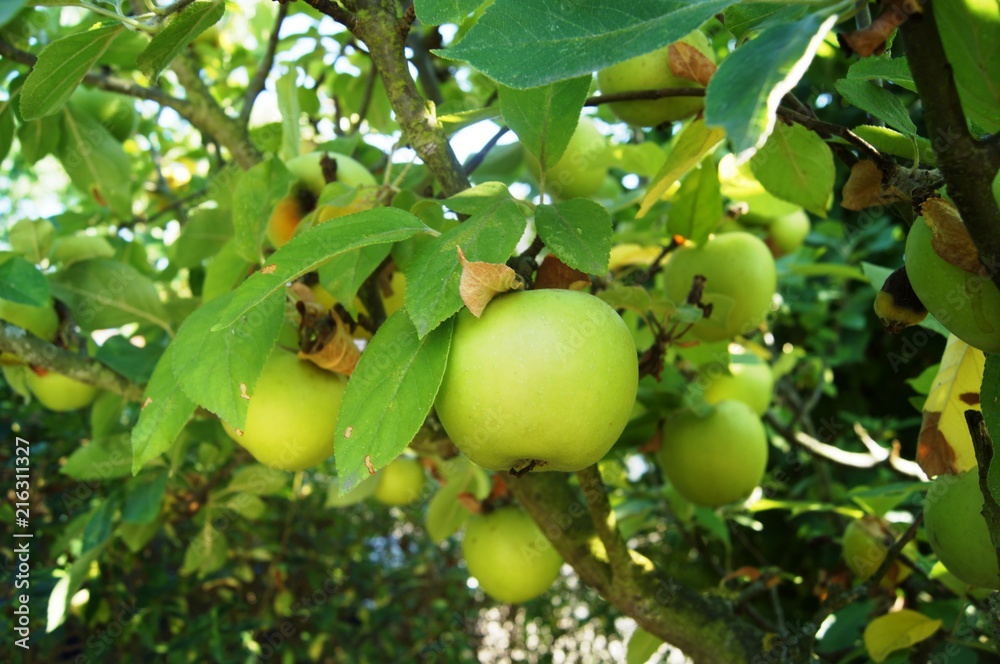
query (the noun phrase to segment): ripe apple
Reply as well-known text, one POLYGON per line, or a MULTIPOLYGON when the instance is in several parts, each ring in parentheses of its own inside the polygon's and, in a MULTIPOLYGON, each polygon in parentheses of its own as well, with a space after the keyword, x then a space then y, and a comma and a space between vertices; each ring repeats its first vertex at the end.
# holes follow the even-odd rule
POLYGON ((406 457, 399 457, 393 461, 380 471, 374 495, 375 499, 383 504, 400 506, 410 504, 420 499, 425 480, 425 476, 423 467, 418 460, 406 457))
MULTIPOLYGON (((607 140, 589 117, 582 116, 563 154, 555 164, 548 165, 545 180, 545 191, 557 199, 589 198, 595 195, 603 184, 609 168, 609 148, 607 140)), ((541 173, 540 164, 532 154, 526 152, 526 165, 536 182, 540 182, 541 173)))
POLYGON ((925 497, 924 510, 924 524, 930 545, 940 561, 952 574, 970 585, 995 590, 1000 589, 1000 569, 985 518, 982 514, 984 499, 980 489, 977 466, 957 475, 940 475, 934 480, 925 497))
POLYGON ((87 113, 97 119, 117 141, 122 142, 129 138, 135 130, 138 118, 133 99, 128 96, 106 92, 102 90, 81 86, 73 93, 70 102, 74 107, 87 113))
MULTIPOLYGON (((867 580, 878 570, 896 539, 895 532, 889 521, 873 516, 865 516, 849 523, 844 532, 842 543, 843 560, 855 575, 863 581, 867 580)), ((910 567, 896 559, 892 564, 882 581, 883 585, 890 586, 902 582, 912 571, 910 567)), ((911 541, 903 549, 915 554, 915 545, 911 541)))
MULTIPOLYGON (((267 236, 273 246, 278 247, 282 246, 290 240, 303 217, 313 210, 326 183, 321 164, 324 152, 318 151, 291 158, 285 165, 297 178, 297 182, 293 184, 289 193, 276 204, 267 224, 267 236)), ((337 163, 336 180, 350 187, 373 187, 378 184, 373 175, 359 162, 347 156, 326 152, 337 163)), ((343 215, 333 214, 335 210, 329 210, 327 219, 343 215)), ((370 208, 363 207, 342 213, 347 214, 370 208)))
POLYGON ((710 415, 702 418, 692 412, 682 412, 664 424, 659 461, 662 469, 679 493, 691 502, 702 506, 713 507, 730 503, 747 497, 760 482, 765 472, 768 454, 768 445, 765 430, 757 414, 747 405, 739 401, 730 400, 717 403, 710 415))
POLYGON ((521 469, 533 462, 536 469, 571 472, 587 467, 603 457, 620 435, 631 414, 637 390, 638 374, 635 344, 626 324, 608 304, 585 292, 547 289, 507 294, 492 300, 478 320, 467 309, 459 313, 444 379, 436 401, 437 414, 450 438, 473 462, 489 470, 521 469))
POLYGON ((718 404, 726 400, 736 400, 745 403, 759 416, 764 414, 769 406, 773 397, 774 377, 770 366, 762 361, 754 363, 729 363, 729 374, 720 373, 708 375, 704 389, 704 399, 711 404, 718 404))
MULTIPOLYGON (((598 72, 598 84, 603 95, 647 90, 673 88, 703 88, 700 84, 674 75, 670 70, 669 59, 669 44, 659 49, 616 64, 598 72)), ((611 111, 623 121, 636 126, 650 127, 683 119, 704 109, 704 97, 668 97, 656 100, 613 102, 609 104, 611 111)), ((695 47, 714 63, 715 59, 711 44, 705 34, 697 30, 678 41, 695 47)))
POLYGON ((768 243, 776 257, 786 255, 796 250, 801 246, 811 230, 811 225, 807 214, 800 209, 790 214, 776 218, 772 222, 769 228, 769 236, 768 243))
POLYGON ((468 519, 462 545, 463 553, 470 575, 476 578, 480 587, 487 595, 501 602, 512 603, 525 602, 546 592, 557 578, 563 561, 561 557, 528 514, 518 507, 504 507, 485 514, 473 515, 468 519))
POLYGON ((905 249, 905 263, 907 275, 914 291, 929 313, 957 337, 970 345, 986 352, 1000 353, 1000 292, 989 277, 971 273, 946 261, 938 255, 931 244, 932 232, 922 217, 918 217, 909 231, 905 249))
POLYGON ((48 371, 41 375, 32 370, 25 373, 27 385, 43 406, 50 410, 61 412, 76 410, 90 405, 98 394, 98 389, 92 385, 84 383, 55 372, 48 371))
POLYGON ((702 303, 714 305, 711 316, 698 321, 690 332, 703 341, 721 341, 739 334, 746 334, 759 326, 766 318, 776 286, 776 270, 773 256, 764 242, 751 234, 743 232, 732 232, 712 236, 702 247, 688 243, 671 253, 663 271, 666 296, 677 305, 685 302, 696 274, 706 277, 702 303))
POLYGON ((315 466, 333 454, 337 416, 347 383, 346 379, 338 374, 321 369, 309 361, 301 361, 292 353, 276 346, 268 359, 258 380, 251 391, 245 427, 240 433, 224 421, 223 426, 230 437, 245 448, 261 463, 280 470, 296 471, 315 466))

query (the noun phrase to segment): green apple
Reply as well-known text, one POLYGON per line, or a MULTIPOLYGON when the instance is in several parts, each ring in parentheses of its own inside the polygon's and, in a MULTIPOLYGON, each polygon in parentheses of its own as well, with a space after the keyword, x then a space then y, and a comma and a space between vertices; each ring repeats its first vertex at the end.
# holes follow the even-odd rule
POLYGON ((244 431, 238 431, 223 421, 223 426, 230 437, 245 448, 261 463, 280 470, 297 471, 315 466, 333 454, 337 416, 347 383, 346 379, 338 374, 321 369, 310 362, 299 360, 296 355, 281 348, 275 348, 269 357, 258 380, 250 392, 250 399, 244 431))
POLYGON ((737 335, 749 333, 765 321, 776 286, 776 270, 773 256, 764 242, 753 235, 745 232, 732 232, 713 236, 702 246, 687 244, 672 252, 663 270, 666 296, 675 303, 680 304, 686 301, 696 274, 706 277, 702 303, 714 305, 711 316, 697 322, 691 330, 692 334, 703 341, 721 341, 737 335))
POLYGON ((929 543, 935 554, 948 571, 969 585, 996 590, 1000 589, 1000 570, 986 520, 982 513, 984 501, 979 482, 978 465, 971 470, 955 475, 940 475, 934 480, 925 497, 924 510, 924 524, 929 543))
POLYGON ((102 90, 81 86, 71 95, 70 103, 75 107, 84 111, 99 121, 117 141, 121 142, 130 137, 135 130, 138 119, 133 98, 125 95, 106 92, 102 90))
POLYGON ((1000 353, 1000 292, 988 276, 974 274, 948 262, 938 255, 932 245, 932 231, 921 216, 912 225, 906 240, 905 257, 906 273, 914 292, 930 314, 962 341, 985 352, 1000 353))
POLYGON ((477 579, 479 586, 487 595, 501 602, 512 603, 525 602, 546 592, 557 578, 563 561, 561 557, 528 514, 518 507, 504 507, 485 514, 474 515, 468 519, 462 545, 463 554, 470 574, 477 579))
POLYGON ((383 504, 400 506, 410 504, 420 499, 425 479, 425 475, 423 467, 417 459, 406 457, 399 457, 378 472, 377 485, 374 494, 375 499, 383 504))
POLYGON ((727 400, 736 400, 745 403, 758 415, 763 415, 767 410, 773 397, 774 379, 773 373, 769 365, 761 361, 754 363, 730 363, 728 374, 712 374, 707 376, 704 388, 704 399, 711 404, 718 404, 727 400))
MULTIPOLYGON (((865 516, 849 523, 842 538, 842 552, 843 560, 855 575, 863 581, 869 579, 881 566, 896 538, 894 530, 888 521, 874 516, 865 516)), ((910 567, 895 560, 882 581, 883 585, 894 585, 903 581, 912 571, 910 567)), ((910 542, 903 548, 912 554, 916 552, 914 543, 910 542)))
MULTIPOLYGON (((601 189, 608 171, 610 154, 607 138, 603 135, 590 118, 582 116, 563 154, 556 163, 548 166, 545 179, 545 190, 555 198, 564 200, 574 198, 591 198, 601 189)), ((526 165, 536 182, 540 182, 541 173, 540 164, 534 156, 526 152, 526 165)))
POLYGON ((779 257, 790 253, 796 250, 801 246, 811 230, 811 225, 808 215, 802 210, 798 210, 790 214, 774 219, 769 228, 769 244, 775 256, 779 257))
POLYGON ((436 402, 437 413, 446 432, 463 453, 479 466, 491 470, 521 469, 534 462, 535 469, 572 472, 587 467, 602 458, 619 437, 633 410, 638 381, 636 346, 626 324, 608 304, 585 292, 548 289, 511 293, 492 300, 478 320, 466 309, 458 316, 445 375, 436 402))
MULTIPOLYGON (((288 160, 285 165, 298 180, 292 185, 289 194, 278 201, 269 219, 266 231, 268 239, 274 247, 281 247, 290 240, 303 218, 314 209, 326 182, 321 163, 324 154, 335 160, 337 165, 336 180, 350 187, 375 187, 378 183, 374 176, 359 162, 347 156, 329 152, 315 151, 288 160)), ((338 214, 330 211, 327 219, 371 208, 366 199, 362 203, 338 214)))
POLYGON ((711 507, 727 504, 747 497, 759 484, 765 472, 768 455, 768 444, 765 430, 757 414, 747 405, 739 401, 731 400, 717 403, 709 415, 701 417, 692 412, 681 412, 664 424, 659 461, 662 469, 678 492, 694 504, 711 507))
POLYGON ((50 410, 62 412, 76 410, 90 405, 98 394, 98 389, 92 385, 84 383, 55 372, 49 371, 41 375, 32 370, 25 372, 27 385, 41 404, 50 410))
MULTIPOLYGON (((659 49, 619 63, 598 72, 598 83, 602 94, 606 95, 647 90, 674 88, 703 88, 700 84, 674 75, 671 71, 669 61, 669 44, 659 49)), ((704 97, 668 97, 656 100, 611 102, 609 106, 612 112, 622 120, 632 125, 649 127, 680 120, 695 114, 704 108, 704 97)), ((714 63, 715 59, 711 44, 705 34, 696 30, 678 41, 695 47, 714 63)))

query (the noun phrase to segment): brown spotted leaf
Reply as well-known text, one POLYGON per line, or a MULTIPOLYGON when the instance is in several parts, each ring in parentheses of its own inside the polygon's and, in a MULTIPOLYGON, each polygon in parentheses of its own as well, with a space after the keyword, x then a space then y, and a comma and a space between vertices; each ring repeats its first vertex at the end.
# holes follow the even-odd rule
POLYGON ((908 197, 893 184, 889 184, 888 188, 883 186, 883 174, 877 165, 871 160, 862 160, 852 166, 851 173, 843 188, 842 206, 846 209, 856 211, 875 206, 884 206, 894 202, 908 200, 908 197))
POLYGON ((355 344, 349 328, 333 310, 327 312, 316 302, 300 303, 300 311, 303 317, 302 326, 300 330, 300 343, 302 350, 298 352, 298 357, 312 362, 321 368, 350 376, 360 360, 361 352, 355 344))
POLYGON ((460 263, 462 267, 459 290, 463 302, 476 317, 480 316, 490 301, 497 295, 512 290, 523 288, 523 282, 513 269, 503 263, 492 263, 477 261, 468 261, 460 247, 457 247, 460 263))
POLYGON ((941 474, 955 474, 972 468, 977 465, 973 444, 963 412, 969 409, 980 410, 979 397, 985 365, 985 357, 983 352, 950 335, 936 376, 923 408, 923 419, 918 441, 917 461, 922 469, 930 476, 941 474))
POLYGON ((920 0, 891 0, 884 8, 882 12, 868 27, 851 32, 838 34, 838 40, 842 48, 862 57, 868 57, 874 55, 879 55, 884 52, 887 40, 897 28, 901 25, 913 14, 922 12, 920 0))
POLYGON ((978 251, 955 205, 949 201, 939 197, 927 199, 921 206, 921 212, 932 233, 932 245, 936 253, 946 261, 974 274, 979 274, 983 267, 979 259, 978 251))
POLYGON ((675 76, 707 86, 716 69, 715 63, 697 48, 684 42, 677 42, 669 46, 668 53, 669 66, 671 71, 675 76))

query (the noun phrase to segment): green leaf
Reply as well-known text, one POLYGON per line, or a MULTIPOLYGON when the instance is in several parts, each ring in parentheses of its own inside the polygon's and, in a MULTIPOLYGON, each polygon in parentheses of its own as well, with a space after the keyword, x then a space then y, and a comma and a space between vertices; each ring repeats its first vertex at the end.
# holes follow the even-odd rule
POLYGON ((551 205, 542 204, 535 209, 535 219, 537 232, 550 250, 566 265, 590 274, 603 274, 608 270, 612 236, 612 220, 607 210, 601 205, 588 199, 577 198, 551 205))
POLYGON ((358 309, 355 298, 363 282, 369 277, 388 255, 392 247, 392 244, 382 244, 362 248, 337 256, 320 267, 318 271, 321 285, 353 316, 357 317, 358 309))
POLYGON ((127 434, 92 441, 77 449, 67 460, 59 471, 64 474, 77 480, 108 480, 129 475, 131 471, 132 455, 127 434))
POLYGON ((160 508, 169 474, 169 470, 165 468, 142 473, 130 480, 127 486, 127 494, 122 513, 122 520, 127 523, 136 524, 149 524, 155 521, 160 512, 160 508))
POLYGON ((34 263, 39 263, 48 256, 50 250, 55 229, 52 223, 46 219, 22 219, 13 225, 9 232, 9 242, 14 252, 21 254, 28 260, 34 263))
POLYGON ((463 223, 423 246, 414 257, 408 269, 405 305, 419 336, 423 337, 443 321, 458 311, 463 305, 459 292, 461 269, 456 248, 460 246, 468 260, 501 263, 506 261, 517 246, 526 226, 526 221, 518 205, 509 198, 493 198, 489 204, 478 208, 478 212, 463 223))
POLYGON ((34 264, 15 254, 8 254, 0 263, 0 299, 32 306, 41 306, 49 304, 49 285, 44 276, 34 264))
POLYGON ((69 106, 63 109, 63 132, 62 141, 56 154, 75 187, 102 206, 109 207, 118 217, 131 218, 131 162, 121 145, 111 135, 100 122, 87 113, 69 106))
POLYGON ((0 112, 0 163, 4 160, 8 154, 12 145, 15 131, 15 125, 13 107, 8 99, 0 112))
POLYGON ((768 192, 781 199, 799 205, 818 216, 825 217, 832 200, 835 170, 832 151, 817 134, 799 124, 787 125, 779 122, 763 147, 754 154, 749 163, 752 173, 768 192))
POLYGON ((416 0, 414 4, 416 15, 420 22, 428 26, 433 26, 445 23, 457 23, 462 19, 481 5, 484 0, 416 0))
POLYGON ((937 156, 930 140, 921 136, 907 136, 886 127, 867 125, 860 125, 853 129, 854 133, 871 144, 879 151, 912 160, 919 154, 920 165, 937 166, 937 156))
POLYGON ((160 74, 181 51, 199 35, 221 19, 225 10, 224 3, 219 0, 194 2, 173 17, 163 30, 158 33, 136 60, 139 70, 150 80, 155 82, 160 74))
POLYGON ((212 330, 218 330, 229 326, 245 313, 277 292, 283 291, 285 284, 320 266, 334 257, 361 247, 400 241, 422 232, 433 232, 413 214, 394 208, 382 207, 341 218, 334 223, 320 224, 296 236, 269 258, 267 265, 241 285, 231 303, 212 330))
POLYGON ((218 530, 209 521, 199 535, 193 538, 188 546, 180 573, 185 576, 197 573, 199 577, 203 577, 219 569, 225 564, 228 553, 228 543, 224 534, 218 530))
POLYGON ((52 276, 50 281, 53 292, 70 306, 76 321, 85 331, 117 327, 133 322, 154 325, 164 330, 171 331, 167 315, 153 282, 130 265, 114 260, 101 258, 78 262, 52 276))
POLYGON ((871 514, 882 516, 910 498, 913 494, 918 493, 926 489, 926 485, 918 482, 895 483, 878 486, 873 488, 863 487, 852 489, 848 494, 852 500, 871 514))
POLYGON ((853 63, 848 70, 847 79, 852 80, 886 80, 890 82, 913 92, 917 91, 906 57, 891 58, 889 54, 880 55, 882 56, 862 58, 853 63))
POLYGON ((98 25, 88 31, 74 34, 52 42, 42 50, 36 63, 28 75, 20 94, 20 109, 23 120, 29 121, 60 111, 84 77, 112 42, 124 28, 120 23, 104 26, 98 25))
POLYGON ((438 469, 445 478, 446 482, 428 503, 426 518, 426 528, 428 534, 434 542, 439 544, 458 531, 470 515, 469 510, 457 499, 460 493, 470 493, 481 499, 488 493, 490 486, 487 474, 462 455, 438 463, 438 469))
POLYGON ((221 496, 227 493, 246 493, 254 495, 274 495, 279 494, 287 488, 291 474, 259 464, 253 464, 248 466, 243 466, 236 471, 225 488, 216 494, 221 496))
POLYGON ((252 263, 240 256, 237 247, 235 240, 229 240, 208 263, 205 269, 205 279, 202 289, 202 301, 206 302, 231 291, 249 274, 252 263))
POLYGON ((653 179, 637 213, 636 218, 642 218, 662 197, 673 184, 696 166, 720 144, 725 136, 721 130, 709 128, 703 119, 699 118, 682 128, 662 167, 653 179))
MULTIPOLYGON (((996 444, 1000 439, 1000 355, 993 353, 987 353, 985 357, 985 364, 980 396, 983 415, 987 429, 994 444, 994 450, 1000 450, 1000 445, 996 444)), ((1000 500, 1000 454, 995 453, 988 470, 988 484, 990 491, 996 499, 1000 500)))
POLYGON ((730 4, 733 0, 652 0, 616 4, 611 11, 606 3, 579 3, 560 0, 496 0, 460 42, 451 48, 433 51, 443 57, 467 62, 501 84, 518 89, 525 89, 584 75, 656 49, 680 39, 730 4))
POLYGON ((248 169, 239 178, 234 188, 232 217, 235 234, 235 245, 238 255, 248 261, 255 262, 260 259, 261 243, 264 232, 273 209, 277 202, 289 193, 291 185, 295 182, 295 178, 279 159, 272 157, 248 169))
POLYGON ((62 140, 63 128, 63 121, 61 115, 51 115, 36 120, 23 123, 18 129, 17 133, 20 146, 21 154, 29 165, 33 165, 49 154, 55 154, 62 140))
POLYGON ((297 79, 299 71, 294 67, 290 67, 288 72, 277 80, 276 89, 278 100, 278 106, 282 119, 282 142, 281 155, 287 160, 299 155, 301 142, 300 127, 301 109, 299 103, 297 79))
POLYGON ((366 482, 362 482, 353 489, 341 495, 339 480, 333 479, 328 485, 326 499, 324 503, 324 508, 332 508, 343 507, 359 503, 372 496, 375 492, 378 486, 377 481, 366 482))
POLYGON ((641 628, 637 627, 631 636, 628 642, 627 649, 626 664, 646 664, 656 653, 664 643, 664 640, 652 634, 641 628))
POLYGON ((1000 7, 994 2, 980 0, 975 2, 938 2, 931 5, 947 61, 951 68, 966 117, 986 131, 994 133, 1000 129, 1000 119, 996 110, 1000 105, 1000 43, 997 39, 996 29, 1000 15, 1000 7))
POLYGON ((499 100, 505 121, 526 149, 537 158, 543 170, 549 165, 556 164, 564 152, 577 125, 593 77, 589 73, 585 76, 526 90, 519 90, 503 86, 499 87, 499 100))
POLYGON ((73 563, 52 589, 47 606, 47 616, 46 633, 50 633, 58 628, 65 620, 72 598, 89 577, 92 562, 97 559, 105 547, 101 545, 81 554, 73 563))
POLYGON ((94 358, 135 383, 144 384, 148 381, 159 359, 160 349, 152 346, 140 348, 135 346, 125 336, 117 335, 107 339, 97 351, 94 358))
POLYGON ((284 319, 284 292, 274 292, 266 299, 248 310, 230 325, 215 329, 223 312, 229 310, 237 293, 233 292, 204 304, 187 317, 172 343, 173 355, 172 365, 179 384, 190 399, 217 415, 235 428, 242 429, 245 425, 249 395, 274 346, 284 319))
POLYGON ((916 135, 917 130, 901 100, 891 92, 866 80, 839 79, 835 84, 836 89, 848 102, 875 117, 908 136, 916 135))
POLYGON ((60 264, 64 269, 74 263, 94 258, 112 258, 115 254, 115 250, 105 237, 80 235, 58 237, 55 241, 50 255, 53 263, 60 264))
POLYGON ((82 537, 81 554, 93 549, 101 546, 110 538, 114 519, 121 502, 117 492, 103 500, 93 512, 82 537))
POLYGON ((226 208, 202 208, 195 210, 188 214, 188 218, 177 240, 170 248, 173 263, 178 267, 194 267, 200 265, 204 260, 217 254, 220 250, 233 236, 232 212, 226 208))
POLYGON ((194 412, 196 404, 188 398, 180 387, 172 368, 173 345, 170 345, 162 355, 144 392, 142 409, 131 435, 132 455, 132 472, 137 473, 145 464, 165 451, 172 445, 194 412))
POLYGON ((507 185, 501 182, 486 182, 465 190, 443 201, 447 208, 459 214, 474 215, 495 206, 499 200, 508 200, 512 198, 507 185))
POLYGON ((674 197, 668 218, 668 234, 682 236, 698 244, 704 243, 723 215, 723 203, 719 182, 717 166, 713 157, 708 154, 697 169, 688 173, 685 177, 679 190, 674 197))
POLYGON ((811 15, 800 21, 771 27, 730 54, 720 65, 707 86, 705 120, 708 125, 724 129, 737 155, 762 146, 774 128, 777 107, 785 94, 792 90, 804 74, 827 33, 836 22, 837 16, 811 15))
POLYGON ((752 32, 767 28, 773 25, 800 20, 808 11, 808 7, 790 6, 784 2, 739 2, 727 8, 724 13, 724 23, 727 30, 741 42, 752 32))
POLYGON ((242 493, 231 497, 227 500, 214 504, 213 508, 224 512, 221 516, 225 517, 234 512, 240 516, 249 520, 256 520, 263 516, 267 510, 267 506, 265 502, 257 496, 252 494, 242 493))
POLYGON ((146 548, 147 544, 162 530, 163 525, 162 521, 158 519, 148 524, 140 524, 122 523, 117 529, 117 533, 132 553, 138 553, 146 548))
POLYGON ((337 472, 342 493, 348 492, 369 475, 368 465, 378 470, 394 460, 416 435, 432 406, 443 377, 449 351, 453 326, 451 320, 421 338, 404 309, 389 317, 368 345, 348 383, 338 418, 335 451, 337 472))

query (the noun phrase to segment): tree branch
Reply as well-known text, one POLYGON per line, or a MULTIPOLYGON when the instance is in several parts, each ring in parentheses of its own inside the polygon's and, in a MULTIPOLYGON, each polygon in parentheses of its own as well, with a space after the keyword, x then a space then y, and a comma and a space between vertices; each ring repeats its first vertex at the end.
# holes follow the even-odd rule
POLYGON ((589 511, 570 486, 564 473, 530 473, 521 478, 507 478, 508 487, 539 525, 565 560, 574 567, 583 582, 597 590, 604 598, 632 617, 646 630, 670 643, 698 663, 741 664, 763 650, 760 635, 734 617, 728 607, 719 600, 707 598, 672 578, 630 562, 631 572, 617 578, 608 563, 595 555, 595 546, 599 541, 592 522, 585 518, 589 511))
POLYGON ((93 385, 99 388, 119 394, 133 401, 140 401, 143 393, 142 388, 95 360, 78 355, 47 342, 17 326, 0 320, 0 351, 9 352, 29 364, 56 372, 78 381, 93 385))
POLYGON ((240 114, 240 122, 244 127, 248 123, 253 107, 258 96, 264 89, 267 78, 273 65, 280 34, 281 27, 288 13, 288 8, 287 4, 280 4, 274 26, 268 40, 265 56, 248 87, 240 114))
POLYGON ((409 23, 398 18, 394 0, 357 0, 355 14, 344 15, 347 10, 327 0, 306 0, 310 5, 341 22, 365 43, 384 83, 388 98, 406 139, 437 180, 446 195, 451 196, 469 187, 469 182, 432 110, 420 94, 410 73, 404 50, 409 23))
POLYGON ((632 573, 634 566, 630 551, 620 532, 597 466, 593 464, 577 473, 581 489, 588 506, 595 531, 603 544, 609 560, 612 578, 617 580, 632 573))
POLYGON ((978 250, 980 261, 1000 289, 1000 209, 992 195, 992 180, 1000 165, 1000 152, 991 148, 990 142, 976 140, 969 130, 948 59, 945 54, 931 6, 925 3, 923 13, 911 16, 900 28, 907 58, 924 110, 924 118, 948 189, 978 250))
POLYGON ((974 450, 978 465, 979 486, 984 498, 983 516, 986 520, 997 559, 1000 565, 1000 506, 989 488, 989 475, 991 464, 996 461, 993 442, 985 424, 985 420, 981 411, 969 409, 964 414, 973 442, 974 450))

